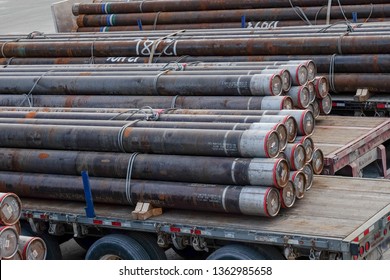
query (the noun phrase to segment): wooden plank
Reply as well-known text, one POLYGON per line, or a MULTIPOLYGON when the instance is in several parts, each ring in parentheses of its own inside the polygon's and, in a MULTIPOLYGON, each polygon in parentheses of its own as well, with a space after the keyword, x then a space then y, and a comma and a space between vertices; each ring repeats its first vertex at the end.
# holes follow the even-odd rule
POLYGON ((322 144, 323 143, 327 144, 327 143, 339 145, 345 145, 366 134, 370 132, 365 129, 360 129, 356 128, 356 129, 347 131, 343 128, 333 127, 329 128, 325 128, 317 127, 312 137, 314 143, 322 144))
POLYGON ((373 128, 383 123, 388 121, 388 118, 380 118, 362 117, 358 117, 338 116, 321 116, 316 119, 316 127, 319 126, 336 126, 347 127, 345 126, 354 127, 360 127, 373 128))

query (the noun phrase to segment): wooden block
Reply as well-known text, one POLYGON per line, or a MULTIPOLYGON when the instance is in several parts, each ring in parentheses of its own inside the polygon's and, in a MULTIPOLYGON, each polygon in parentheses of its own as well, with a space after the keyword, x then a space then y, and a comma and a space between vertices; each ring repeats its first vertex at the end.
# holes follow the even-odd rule
POLYGON ((371 97, 372 93, 367 89, 358 89, 355 96, 354 95, 354 100, 360 102, 364 102, 366 101, 371 97))
POLYGON ((136 210, 132 211, 132 218, 134 219, 138 219, 138 213, 142 210, 143 204, 142 202, 138 202, 136 205, 135 209, 136 210))
POLYGON ((153 216, 157 216, 162 214, 162 208, 154 208, 150 203, 146 203, 138 202, 135 209, 132 213, 132 217, 135 219, 140 220, 145 220, 153 216))

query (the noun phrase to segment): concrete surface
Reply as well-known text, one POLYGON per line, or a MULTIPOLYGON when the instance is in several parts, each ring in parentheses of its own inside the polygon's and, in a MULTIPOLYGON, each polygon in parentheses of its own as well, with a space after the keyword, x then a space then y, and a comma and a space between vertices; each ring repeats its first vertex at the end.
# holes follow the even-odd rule
POLYGON ((60 1, 58 0, 0 0, 0 34, 27 34, 33 31, 38 31, 46 33, 52 33, 55 31, 53 19, 51 15, 51 4, 60 1))

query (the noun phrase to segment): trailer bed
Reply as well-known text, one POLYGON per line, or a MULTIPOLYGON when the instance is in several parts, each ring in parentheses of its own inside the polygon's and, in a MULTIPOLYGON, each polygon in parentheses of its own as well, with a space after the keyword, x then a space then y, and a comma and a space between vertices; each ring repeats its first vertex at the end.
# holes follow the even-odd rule
POLYGON ((40 219, 73 223, 114 227, 118 226, 132 230, 136 230, 160 232, 179 232, 185 234, 195 234, 209 238, 216 238, 235 241, 258 242, 281 245, 286 244, 294 244, 309 248, 313 247, 340 251, 350 249, 348 244, 373 224, 382 219, 390 219, 390 184, 388 180, 325 176, 316 176, 313 187, 306 194, 304 199, 297 201, 293 208, 283 211, 275 218, 267 218, 225 214, 166 209, 161 216, 154 217, 144 221, 134 220, 131 215, 133 208, 114 205, 95 205, 96 218, 90 219, 85 216, 84 203, 31 199, 22 199, 23 203, 24 215, 40 219))
POLYGON ((390 119, 386 118, 351 117, 337 116, 321 116, 316 121, 316 127, 312 137, 316 146, 323 150, 325 158, 325 165, 323 174, 328 175, 333 175, 338 171, 347 166, 355 164, 358 168, 365 166, 366 162, 373 161, 379 159, 384 170, 382 177, 388 177, 390 172, 387 168, 385 147, 381 146, 385 141, 390 140, 390 119))

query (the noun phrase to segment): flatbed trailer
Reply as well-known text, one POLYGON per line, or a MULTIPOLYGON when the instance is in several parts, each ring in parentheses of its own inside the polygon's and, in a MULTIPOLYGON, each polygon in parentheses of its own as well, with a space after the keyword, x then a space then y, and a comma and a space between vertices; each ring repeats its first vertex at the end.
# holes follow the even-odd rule
POLYGON ((213 251, 234 244, 257 248, 265 259, 275 259, 275 253, 281 258, 293 259, 306 256, 311 259, 380 259, 383 253, 390 248, 390 184, 388 180, 325 176, 316 176, 313 187, 305 194, 305 198, 296 202, 293 208, 283 210, 276 218, 266 218, 173 209, 164 209, 162 215, 143 220, 133 220, 131 213, 134 208, 115 205, 95 205, 96 217, 90 218, 85 215, 85 203, 75 202, 22 198, 23 206, 22 219, 27 221, 36 229, 44 229, 53 235, 68 234, 85 238, 108 235, 112 233, 127 234, 133 232, 153 233, 154 241, 160 246, 182 249, 186 246, 193 247, 195 251, 213 251))
POLYGON ((323 150, 325 158, 325 166, 322 174, 327 175, 336 175, 334 174, 356 177, 390 178, 389 162, 387 159, 390 152, 390 118, 384 118, 356 117, 334 116, 320 116, 316 121, 316 127, 313 136, 314 143, 323 150))

